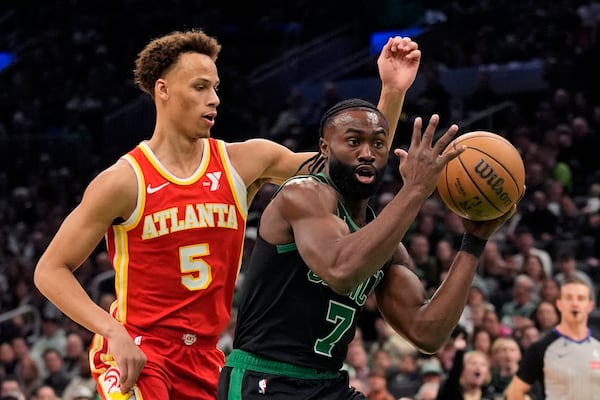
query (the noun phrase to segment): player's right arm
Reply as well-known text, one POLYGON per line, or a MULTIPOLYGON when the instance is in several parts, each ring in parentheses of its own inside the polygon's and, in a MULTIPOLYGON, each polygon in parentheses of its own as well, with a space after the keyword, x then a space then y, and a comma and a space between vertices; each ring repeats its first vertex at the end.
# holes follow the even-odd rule
POLYGON ((134 172, 125 161, 121 160, 114 165, 101 173, 89 184, 80 203, 66 218, 36 266, 34 277, 35 284, 42 294, 46 297, 71 319, 91 331, 106 337, 121 373, 122 391, 127 391, 132 387, 145 363, 145 355, 133 341, 123 326, 90 298, 73 273, 90 255, 100 242, 115 219, 120 218, 126 219, 134 210, 137 199, 137 185, 134 172))
POLYGON ((516 375, 514 375, 505 391, 505 400, 522 400, 529 399, 529 396, 526 395, 530 392, 531 385, 525 382, 516 375))

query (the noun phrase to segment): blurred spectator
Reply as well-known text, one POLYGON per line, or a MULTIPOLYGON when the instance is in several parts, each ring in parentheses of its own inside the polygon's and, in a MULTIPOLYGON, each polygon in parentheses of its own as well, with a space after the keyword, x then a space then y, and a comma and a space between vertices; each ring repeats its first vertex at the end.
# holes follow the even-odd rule
POLYGON ((59 398, 71 379, 65 370, 63 357, 59 351, 53 348, 49 348, 45 352, 43 356, 45 367, 47 374, 43 381, 44 384, 51 387, 59 398))
POLYGON ((415 396, 414 400, 436 400, 438 395, 440 384, 435 382, 429 382, 422 384, 415 396))
POLYGON ((445 377, 444 371, 438 359, 434 357, 432 357, 423 361, 419 369, 419 373, 421 378, 421 386, 427 383, 435 383, 439 385, 445 377))
POLYGON ((525 259, 522 272, 526 275, 532 280, 533 284, 533 293, 536 299, 540 298, 543 283, 548 277, 545 271, 540 258, 537 255, 531 254, 525 259))
POLYGON ((30 400, 60 400, 60 398, 52 387, 45 384, 35 389, 32 394, 30 400))
POLYGON ((389 353, 396 363, 405 353, 412 353, 417 351, 414 345, 402 336, 395 332, 389 323, 384 318, 380 318, 375 321, 376 329, 378 332, 378 338, 377 345, 373 346, 375 348, 383 350, 389 353))
POLYGON ((439 273, 439 280, 443 279, 445 275, 448 271, 456 255, 456 250, 448 239, 443 238, 439 240, 435 246, 435 252, 434 256, 437 264, 436 269, 439 273))
POLYGON ((63 393, 64 400, 68 399, 69 397, 78 398, 77 394, 85 391, 81 388, 86 388, 89 393, 96 394, 97 390, 97 384, 91 375, 90 364, 87 353, 80 356, 79 362, 80 366, 78 375, 71 378, 63 393))
MULTIPOLYGON (((560 285, 564 284, 564 283, 568 278, 575 277, 587 283, 591 288, 595 288, 592 281, 588 275, 583 271, 577 269, 577 261, 573 253, 569 252, 564 252, 558 256, 558 268, 559 272, 555 276, 555 278, 560 285)), ((593 291, 594 300, 595 298, 595 292, 593 291)))
POLYGON ((74 333, 69 333, 67 336, 66 350, 63 358, 64 360, 64 369, 68 376, 71 378, 80 374, 81 366, 81 360, 82 356, 87 358, 87 352, 84 346, 83 340, 78 334, 74 333))
POLYGON ((16 377, 10 376, 7 376, 0 378, 1 385, 0 390, 0 400, 27 400, 22 387, 19 381, 16 377))
POLYGON ((588 181, 589 172, 598 168, 596 151, 600 146, 600 135, 593 131, 587 119, 582 116, 577 116, 571 120, 571 130, 573 139, 570 150, 571 158, 569 164, 573 171, 573 181, 574 194, 586 194, 584 192, 591 182, 588 181))
POLYGON ((17 373, 17 376, 23 387, 27 398, 30 398, 34 389, 38 387, 42 384, 42 381, 39 364, 30 356, 28 355, 23 358, 20 361, 17 373))
POLYGON ((529 207, 522 211, 522 216, 519 222, 519 227, 525 227, 533 235, 536 245, 545 249, 554 238, 557 233, 558 225, 558 217, 549 209, 546 192, 542 190, 535 190, 532 195, 532 201, 529 207))
POLYGON ((62 396, 62 400, 95 400, 95 392, 91 390, 86 386, 82 385, 74 387, 72 391, 67 392, 62 396))
POLYGON ((515 319, 519 318, 529 318, 537 306, 537 299, 534 290, 534 282, 528 275, 520 274, 515 279, 513 290, 513 300, 504 304, 501 310, 501 323, 513 329, 516 323, 515 319))
POLYGON ((473 281, 466 304, 459 320, 459 325, 463 327, 468 334, 472 334, 475 328, 480 325, 482 321, 478 319, 483 317, 483 313, 478 313, 477 311, 481 310, 481 307, 494 308, 492 304, 487 301, 488 293, 487 287, 483 279, 478 274, 474 275, 473 281))
POLYGON ((490 361, 486 354, 474 350, 466 351, 466 342, 463 337, 459 336, 454 341, 454 346, 456 351, 452 367, 442 384, 439 390, 437 399, 442 400, 461 400, 469 398, 484 400, 495 400, 489 384, 491 380, 490 361))
POLYGON ((396 364, 388 369, 388 388, 395 398, 404 397, 402 396, 412 397, 417 391, 421 383, 420 370, 419 371, 418 352, 407 352, 402 354, 396 364))
POLYGON ((537 306, 531 315, 531 319, 535 326, 542 335, 548 332, 560 322, 560 314, 555 304, 547 301, 541 301, 537 306))
POLYGON ((409 238, 408 247, 408 251, 413 261, 417 275, 424 281, 426 289, 435 287, 439 284, 440 276, 440 272, 435 258, 431 253, 431 244, 428 237, 423 234, 415 231, 409 238))
POLYGON ((387 378, 386 371, 379 368, 374 369, 370 370, 368 379, 369 385, 369 392, 367 398, 370 400, 394 400, 397 398, 389 392, 387 385, 387 378))
POLYGON ((395 362, 390 353, 382 349, 376 349, 370 353, 370 369, 377 369, 381 370, 388 371, 389 369, 395 362))
POLYGON ((521 349, 522 354, 530 345, 538 340, 541 336, 539 329, 535 325, 526 326, 522 327, 515 331, 514 336, 518 343, 521 349))
POLYGON ((360 340, 353 340, 349 345, 345 362, 350 375, 357 378, 362 381, 365 387, 369 388, 369 382, 368 384, 370 370, 368 361, 368 355, 361 338, 360 340))
POLYGON ((553 305, 558 298, 560 294, 560 283, 554 278, 548 278, 542 283, 542 287, 540 295, 540 301, 551 302, 553 305))
POLYGON ((525 261, 530 254, 536 255, 542 262, 546 276, 553 276, 552 263, 552 259, 547 250, 537 247, 535 238, 529 227, 522 226, 515 232, 514 239, 514 243, 516 252, 510 256, 512 260, 521 271, 525 261))
POLYGON ((469 347, 473 350, 481 351, 491 357, 491 350, 493 341, 489 331, 486 330, 481 327, 477 327, 473 332, 470 338, 471 343, 469 347))
POLYGON ((45 376, 45 367, 43 357, 47 350, 54 349, 60 356, 62 358, 66 351, 67 338, 66 333, 61 324, 60 316, 63 315, 53 306, 48 303, 42 314, 42 320, 41 327, 42 333, 41 337, 37 338, 32 347, 30 352, 32 357, 37 361, 43 376, 45 376))
POLYGON ((491 368, 492 373, 491 384, 493 391, 496 395, 501 396, 519 367, 519 363, 522 357, 521 349, 515 339, 511 337, 497 338, 492 345, 491 368))
POLYGON ((0 378, 5 376, 14 375, 15 371, 18 361, 14 350, 11 344, 7 342, 3 342, 5 343, 0 343, 0 378))
POLYGON ((502 324, 498 315, 495 310, 489 308, 485 310, 482 323, 482 328, 488 331, 493 340, 499 337, 504 337, 512 335, 512 329, 508 326, 502 324))

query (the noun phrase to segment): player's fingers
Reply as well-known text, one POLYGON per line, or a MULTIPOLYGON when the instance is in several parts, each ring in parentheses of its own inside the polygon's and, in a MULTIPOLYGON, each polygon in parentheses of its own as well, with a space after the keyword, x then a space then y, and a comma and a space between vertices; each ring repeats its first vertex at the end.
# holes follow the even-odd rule
POLYGON ((130 384, 130 376, 131 376, 129 367, 128 363, 130 362, 126 361, 125 362, 118 366, 118 368, 120 372, 120 389, 122 393, 127 393, 130 389, 134 385, 130 384))
POLYGON ((410 146, 411 148, 414 146, 419 146, 421 143, 422 121, 422 117, 416 117, 413 124, 413 131, 412 138, 410 146))
POLYGON ((399 148, 394 150, 394 154, 399 157, 401 161, 406 158, 408 154, 405 150, 399 148))
POLYGON ((439 115, 437 114, 433 114, 430 119, 428 124, 423 134, 423 139, 427 144, 431 145, 437 126, 439 122, 439 115))
POLYGON ((434 149, 439 153, 443 151, 454 138, 459 129, 458 125, 454 124, 452 124, 448 129, 436 142, 434 146, 434 149))
POLYGON ((442 163, 446 164, 450 162, 452 160, 456 158, 461 154, 467 149, 467 145, 462 145, 457 147, 456 147, 440 156, 442 163))

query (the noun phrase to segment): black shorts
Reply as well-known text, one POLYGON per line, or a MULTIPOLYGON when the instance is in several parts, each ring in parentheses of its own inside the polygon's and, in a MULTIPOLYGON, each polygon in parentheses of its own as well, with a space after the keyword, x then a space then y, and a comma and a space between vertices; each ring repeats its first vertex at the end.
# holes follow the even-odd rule
POLYGON ((264 360, 247 353, 234 350, 234 354, 230 355, 227 364, 220 375, 217 400, 264 400, 268 399, 291 400, 366 400, 365 396, 350 386, 347 371, 331 371, 323 372, 295 366, 288 364, 264 360))
MULTIPOLYGON (((242 373, 240 385, 232 381, 232 367, 225 367, 221 373, 218 388, 217 400, 264 400, 268 399, 291 400, 367 400, 364 395, 349 386, 348 375, 342 370, 337 378, 329 379, 302 379, 247 370, 242 373)), ((239 378, 234 377, 233 381, 239 378)))

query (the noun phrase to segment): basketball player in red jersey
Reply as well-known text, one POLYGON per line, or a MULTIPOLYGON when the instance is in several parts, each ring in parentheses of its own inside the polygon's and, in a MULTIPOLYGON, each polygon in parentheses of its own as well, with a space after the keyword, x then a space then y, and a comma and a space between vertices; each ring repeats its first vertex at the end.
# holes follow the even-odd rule
MULTIPOLYGON (((185 400, 214 399, 224 356, 216 344, 230 317, 234 287, 241 262, 248 204, 264 182, 279 184, 294 174, 299 166, 315 153, 294 153, 285 147, 267 140, 253 139, 237 143, 227 143, 209 137, 217 115, 219 78, 215 62, 220 50, 218 41, 198 29, 185 32, 175 32, 151 41, 138 56, 135 72, 136 84, 154 98, 157 114, 153 135, 101 173, 89 184, 80 203, 65 220, 36 267, 35 282, 40 291, 74 321, 96 333, 90 352, 92 371, 103 399, 185 400), (115 281, 117 298, 109 314, 91 300, 73 273, 95 249, 104 237, 116 272, 115 281)), ((408 38, 395 37, 389 40, 377 60, 383 88, 378 106, 390 123, 390 131, 394 133, 406 92, 415 79, 420 60, 418 45, 408 38)))

